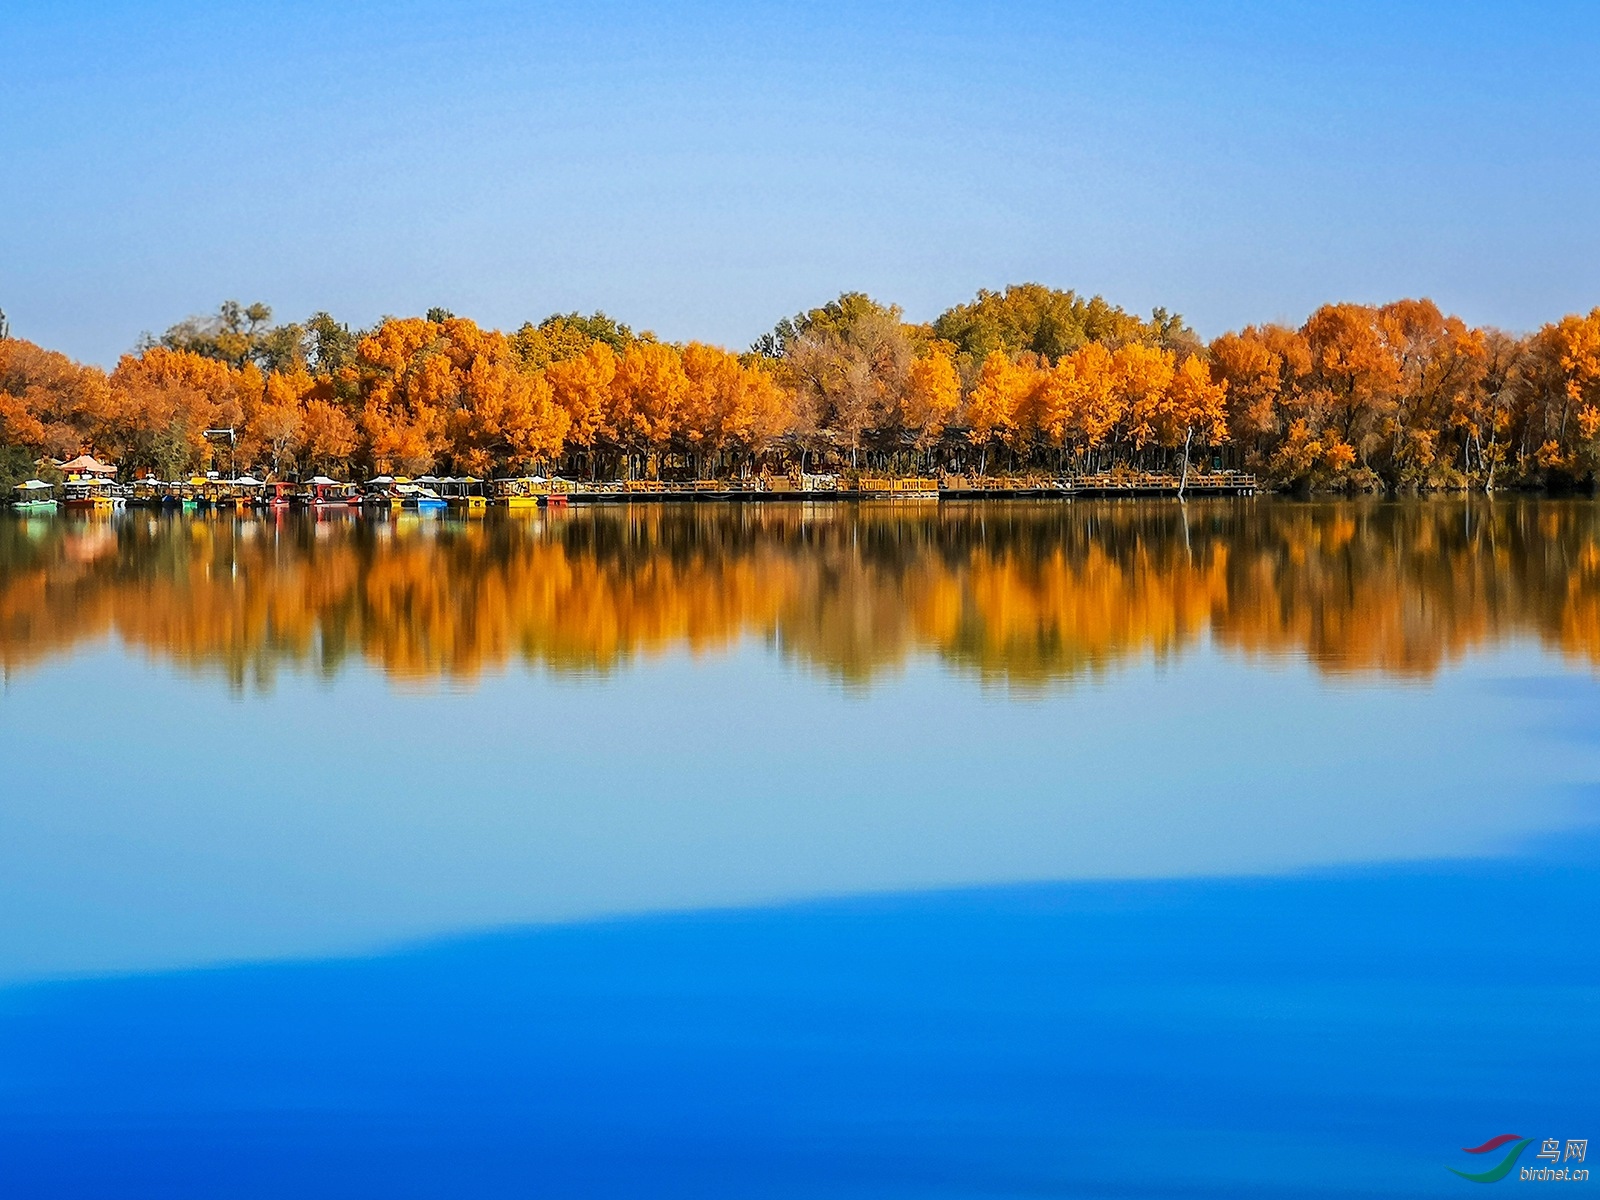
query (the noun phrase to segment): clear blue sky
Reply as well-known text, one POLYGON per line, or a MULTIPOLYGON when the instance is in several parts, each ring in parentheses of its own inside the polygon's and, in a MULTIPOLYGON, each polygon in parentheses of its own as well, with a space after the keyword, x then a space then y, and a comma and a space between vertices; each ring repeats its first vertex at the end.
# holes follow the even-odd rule
POLYGON ((783 315, 850 289, 864 289, 923 320, 980 288, 1029 279, 1094 292, 1138 310, 1166 304, 1208 335, 1254 320, 1299 320, 1320 301, 1428 295, 1469 319, 1522 330, 1600 300, 1600 4, 1367 3, 733 4, 260 3, 143 3, 6 5, 0 37, 0 300, 17 334, 107 363, 139 336, 227 298, 267 301, 284 320, 324 307, 352 324, 440 304, 495 326, 595 306, 665 337, 744 345, 783 315))

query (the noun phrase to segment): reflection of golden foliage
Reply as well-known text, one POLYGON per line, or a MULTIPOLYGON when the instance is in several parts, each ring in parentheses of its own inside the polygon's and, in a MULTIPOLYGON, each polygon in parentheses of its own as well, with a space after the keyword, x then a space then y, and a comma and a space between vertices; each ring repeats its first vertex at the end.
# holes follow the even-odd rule
POLYGON ((1172 657, 1206 639, 1244 653, 1306 656, 1328 672, 1375 670, 1421 677, 1475 647, 1523 635, 1600 665, 1600 510, 1583 501, 1457 502, 1391 504, 949 504, 933 508, 636 508, 475 522, 186 520, 134 515, 116 522, 0 521, 0 663, 12 669, 111 634, 151 654, 267 687, 281 663, 331 672, 361 660, 400 680, 467 679, 517 661, 559 671, 609 671, 639 656, 723 651, 744 636, 771 641, 788 658, 861 683, 926 652, 990 682, 1029 688, 1103 672, 1133 657, 1172 657))

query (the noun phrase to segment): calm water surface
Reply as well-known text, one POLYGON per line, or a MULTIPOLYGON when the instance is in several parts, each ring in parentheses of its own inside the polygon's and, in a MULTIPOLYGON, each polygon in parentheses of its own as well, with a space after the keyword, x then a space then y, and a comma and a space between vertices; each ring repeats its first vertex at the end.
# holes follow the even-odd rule
POLYGON ((1600 802, 1600 506, 1589 500, 624 508, 475 521, 227 518, 0 519, 0 1195, 22 1197, 1403 1196, 1472 1193, 1447 1167, 1480 1171, 1500 1156, 1460 1153, 1499 1133, 1566 1140, 1600 1132, 1600 802))

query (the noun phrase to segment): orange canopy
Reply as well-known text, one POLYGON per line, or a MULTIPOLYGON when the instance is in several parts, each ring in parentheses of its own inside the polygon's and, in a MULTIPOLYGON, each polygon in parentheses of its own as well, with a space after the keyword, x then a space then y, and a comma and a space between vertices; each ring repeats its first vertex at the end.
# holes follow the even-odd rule
POLYGON ((70 474, 109 475, 114 475, 116 471, 115 466, 105 464, 100 462, 91 455, 84 454, 68 462, 62 463, 59 468, 62 472, 70 474))

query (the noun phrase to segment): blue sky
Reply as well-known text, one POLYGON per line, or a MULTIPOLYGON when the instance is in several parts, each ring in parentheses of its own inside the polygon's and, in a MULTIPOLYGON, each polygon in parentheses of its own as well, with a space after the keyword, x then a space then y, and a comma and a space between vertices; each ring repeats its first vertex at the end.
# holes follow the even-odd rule
POLYGON ((981 288, 1029 279, 1095 293, 1138 310, 1166 304, 1208 336, 1253 320, 1299 320, 1320 301, 1428 295, 1469 319, 1522 330, 1600 301, 1600 5, 1199 3, 782 5, 397 3, 247 5, 156 2, 8 6, 0 32, 0 300, 17 334, 107 363, 140 335, 229 298, 266 300, 284 320, 324 307, 354 324, 439 304, 502 327, 557 310, 598 308, 667 337, 744 345, 783 315, 850 289, 864 289, 924 320, 981 288))

